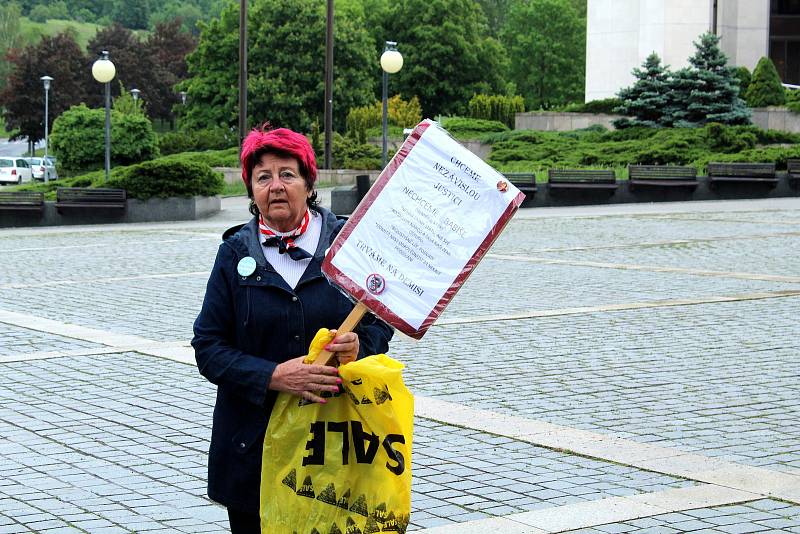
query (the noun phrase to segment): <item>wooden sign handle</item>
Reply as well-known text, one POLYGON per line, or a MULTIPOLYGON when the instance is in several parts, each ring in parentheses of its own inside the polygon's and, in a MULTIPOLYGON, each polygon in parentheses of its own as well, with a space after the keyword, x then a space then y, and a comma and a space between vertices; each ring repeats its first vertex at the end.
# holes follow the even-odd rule
MULTIPOLYGON (((350 332, 355 328, 368 309, 363 303, 358 302, 345 319, 337 330, 337 335, 350 332)), ((333 353, 323 349, 312 363, 312 365, 329 365, 330 360, 332 359, 333 353)))

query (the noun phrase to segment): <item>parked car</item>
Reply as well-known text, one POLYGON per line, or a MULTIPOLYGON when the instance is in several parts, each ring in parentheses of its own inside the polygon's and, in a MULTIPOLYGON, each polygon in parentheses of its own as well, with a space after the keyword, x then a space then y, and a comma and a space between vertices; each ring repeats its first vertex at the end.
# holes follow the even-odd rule
POLYGON ((34 180, 41 181, 45 181, 45 175, 47 176, 47 180, 54 180, 58 179, 54 161, 49 157, 46 158, 36 157, 26 158, 31 167, 32 177, 34 180))
POLYGON ((32 174, 30 166, 24 157, 0 157, 0 184, 19 184, 32 181, 32 174))

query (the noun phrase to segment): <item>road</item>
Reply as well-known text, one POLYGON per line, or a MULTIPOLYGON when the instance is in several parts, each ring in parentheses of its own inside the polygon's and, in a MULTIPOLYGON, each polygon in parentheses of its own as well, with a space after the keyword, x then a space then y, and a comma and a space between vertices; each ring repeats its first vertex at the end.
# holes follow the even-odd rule
MULTIPOLYGON (((521 209, 431 330, 418 343, 396 335, 388 353, 406 365, 402 376, 415 397, 411 531, 428 534, 657 533, 800 532, 800 322, 800 198, 521 209)), ((0 230, 0 417, 0 533, 228 533, 226 512, 206 498, 206 462, 216 388, 199 375, 189 340, 223 230, 249 218, 246 198, 224 199, 222 212, 200 221, 0 230)), ((342 525, 321 532, 346 532, 342 525)))
POLYGON ((5 138, 0 138, 0 156, 11 156, 24 155, 27 150, 27 140, 10 141, 5 138))

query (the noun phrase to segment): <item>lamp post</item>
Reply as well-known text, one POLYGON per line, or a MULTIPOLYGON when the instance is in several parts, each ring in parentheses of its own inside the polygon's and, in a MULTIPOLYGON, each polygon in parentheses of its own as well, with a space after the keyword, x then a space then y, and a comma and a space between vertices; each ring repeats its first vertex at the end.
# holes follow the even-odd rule
POLYGON ((44 182, 48 183, 47 161, 46 161, 48 154, 48 132, 49 126, 48 121, 49 109, 49 91, 53 78, 46 75, 39 78, 43 83, 45 95, 44 129, 45 139, 45 146, 43 163, 44 173, 44 182))
POLYGON ((108 181, 110 172, 110 81, 115 77, 115 66, 109 59, 107 51, 102 51, 99 59, 94 62, 92 66, 92 75, 96 81, 105 85, 105 180, 108 181))
POLYGON ((185 91, 180 91, 179 94, 181 98, 182 105, 186 106, 187 92, 185 91))
POLYGON ((139 89, 135 88, 134 88, 130 90, 130 91, 135 102, 138 101, 139 96, 141 91, 139 89))
POLYGON ((387 162, 388 142, 388 75, 399 72, 403 65, 403 58, 396 47, 397 43, 392 41, 386 41, 384 51, 380 58, 380 62, 383 72, 382 101, 383 106, 382 123, 382 133, 383 137, 382 148, 382 167, 385 167, 387 162))

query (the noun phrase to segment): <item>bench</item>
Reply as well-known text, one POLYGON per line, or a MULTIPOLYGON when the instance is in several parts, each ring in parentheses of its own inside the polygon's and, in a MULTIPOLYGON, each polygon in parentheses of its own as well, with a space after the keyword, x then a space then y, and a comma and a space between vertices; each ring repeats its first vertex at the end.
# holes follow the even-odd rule
POLYGON ((35 211, 41 213, 44 209, 44 193, 32 191, 0 191, 0 211, 10 210, 19 211, 35 211))
POLYGON ((739 183, 766 184, 774 187, 778 181, 775 172, 775 163, 709 163, 707 167, 709 180, 712 187, 716 184, 725 183, 739 183))
POLYGON ((57 188, 56 197, 56 208, 60 212, 64 209, 76 208, 87 209, 125 209, 127 196, 124 189, 87 188, 77 187, 67 187, 65 188, 57 188))
POLYGON ((675 187, 696 188, 698 184, 696 168, 687 166, 661 165, 628 165, 629 179, 629 188, 634 189, 638 187, 675 187))
POLYGON ((568 169, 550 169, 548 172, 548 188, 551 190, 587 190, 604 191, 613 193, 618 187, 614 172, 611 170, 590 170, 582 169, 578 170, 568 169))
POLYGON ((537 189, 535 177, 535 174, 531 173, 503 173, 505 178, 527 196, 533 195, 537 189))
POLYGON ((790 183, 800 184, 800 159, 787 159, 787 176, 790 183))

